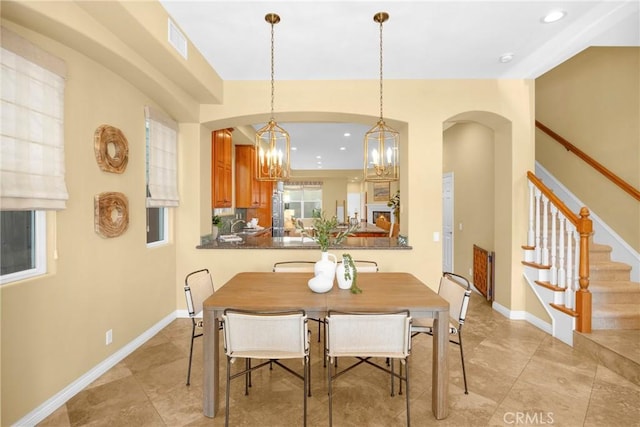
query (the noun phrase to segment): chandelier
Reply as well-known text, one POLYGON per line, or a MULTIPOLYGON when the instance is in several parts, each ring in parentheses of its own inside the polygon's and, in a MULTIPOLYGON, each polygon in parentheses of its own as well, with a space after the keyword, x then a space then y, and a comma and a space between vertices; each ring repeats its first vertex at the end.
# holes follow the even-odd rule
POLYGON ((280 16, 274 13, 270 13, 265 16, 265 20, 271 25, 271 114, 269 122, 263 127, 257 131, 255 139, 256 173, 256 179, 262 181, 276 181, 287 180, 290 176, 290 138, 288 133, 275 122, 274 114, 274 25, 280 22, 280 16))
POLYGON ((380 117, 376 125, 365 134, 364 143, 364 181, 397 181, 399 178, 398 162, 399 164, 399 132, 386 125, 383 118, 383 23, 388 20, 389 16, 387 12, 380 12, 375 14, 373 18, 375 22, 379 24, 380 42, 380 117))

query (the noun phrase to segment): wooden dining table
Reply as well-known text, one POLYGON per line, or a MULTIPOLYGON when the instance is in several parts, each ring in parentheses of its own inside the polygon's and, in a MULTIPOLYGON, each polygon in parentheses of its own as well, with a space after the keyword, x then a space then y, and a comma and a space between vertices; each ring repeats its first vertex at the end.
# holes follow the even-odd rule
MULTIPOLYGON (((263 311, 282 311, 294 309, 304 309, 309 318, 323 318, 329 310, 357 312, 382 312, 408 309, 412 318, 434 318, 432 373, 432 409, 436 419, 445 419, 448 414, 448 361, 447 357, 448 343, 449 303, 412 274, 395 272, 358 273, 358 284, 363 293, 355 294, 337 287, 326 293, 313 293, 306 284, 313 275, 305 273, 244 272, 234 276, 203 303, 204 339, 204 374, 203 411, 205 416, 214 417, 220 407, 220 334, 218 325, 225 309, 230 308, 263 311)), ((413 359, 421 355, 412 355, 413 359)))

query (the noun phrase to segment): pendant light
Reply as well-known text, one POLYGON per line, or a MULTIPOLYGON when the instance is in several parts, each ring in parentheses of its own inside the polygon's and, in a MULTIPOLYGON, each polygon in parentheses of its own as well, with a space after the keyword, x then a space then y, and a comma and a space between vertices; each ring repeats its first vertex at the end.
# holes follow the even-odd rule
POLYGON ((280 16, 274 13, 270 13, 265 16, 265 20, 271 25, 271 114, 269 122, 262 128, 257 131, 255 139, 256 173, 256 179, 262 181, 281 181, 289 179, 290 175, 290 138, 288 133, 275 122, 274 114, 274 25, 280 22, 280 16))
POLYGON ((383 23, 388 20, 389 16, 387 12, 379 12, 374 15, 373 20, 379 24, 380 42, 380 118, 376 125, 365 134, 364 143, 364 180, 377 182, 396 181, 399 179, 399 132, 386 125, 383 118, 383 23))

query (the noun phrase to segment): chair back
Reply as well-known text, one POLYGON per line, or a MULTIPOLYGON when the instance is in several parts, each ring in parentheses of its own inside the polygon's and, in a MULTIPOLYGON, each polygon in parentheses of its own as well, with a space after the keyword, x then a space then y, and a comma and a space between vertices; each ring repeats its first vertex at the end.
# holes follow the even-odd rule
POLYGON ((201 317, 198 315, 202 312, 203 306, 203 302, 214 293, 214 289, 211 276, 208 269, 201 269, 188 274, 185 279, 185 287, 184 287, 189 317, 201 317))
POLYGON ((385 312, 377 313, 352 313, 338 312, 330 310, 326 318, 326 350, 329 357, 357 356, 364 357, 375 357, 406 358, 410 352, 411 339, 410 332, 411 318, 408 310, 390 313, 385 312))
POLYGON ((315 261, 283 261, 274 263, 273 272, 305 272, 313 273, 314 271, 315 261))
POLYGON ((450 318, 460 325, 464 324, 471 292, 471 288, 468 280, 462 276, 452 273, 444 273, 440 282, 438 294, 448 301, 450 305, 450 318))
POLYGON ((300 358, 309 355, 309 345, 307 329, 307 317, 303 310, 280 312, 264 312, 227 309, 224 313, 223 318, 224 340, 225 352, 227 356, 234 357, 272 359, 300 358))

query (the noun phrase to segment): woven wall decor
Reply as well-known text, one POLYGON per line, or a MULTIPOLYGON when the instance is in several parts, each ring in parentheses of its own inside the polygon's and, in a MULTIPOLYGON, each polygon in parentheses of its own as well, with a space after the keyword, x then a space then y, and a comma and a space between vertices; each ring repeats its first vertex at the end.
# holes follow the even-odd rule
POLYGON ((129 221, 128 204, 128 199, 123 193, 117 192, 104 192, 94 196, 94 213, 95 231, 100 235, 107 238, 116 237, 121 235, 127 230, 129 221))
POLYGON ((101 125, 96 130, 94 134, 94 149, 97 162, 100 168, 106 172, 119 173, 123 173, 126 168, 128 160, 128 141, 120 129, 109 125, 101 125))

